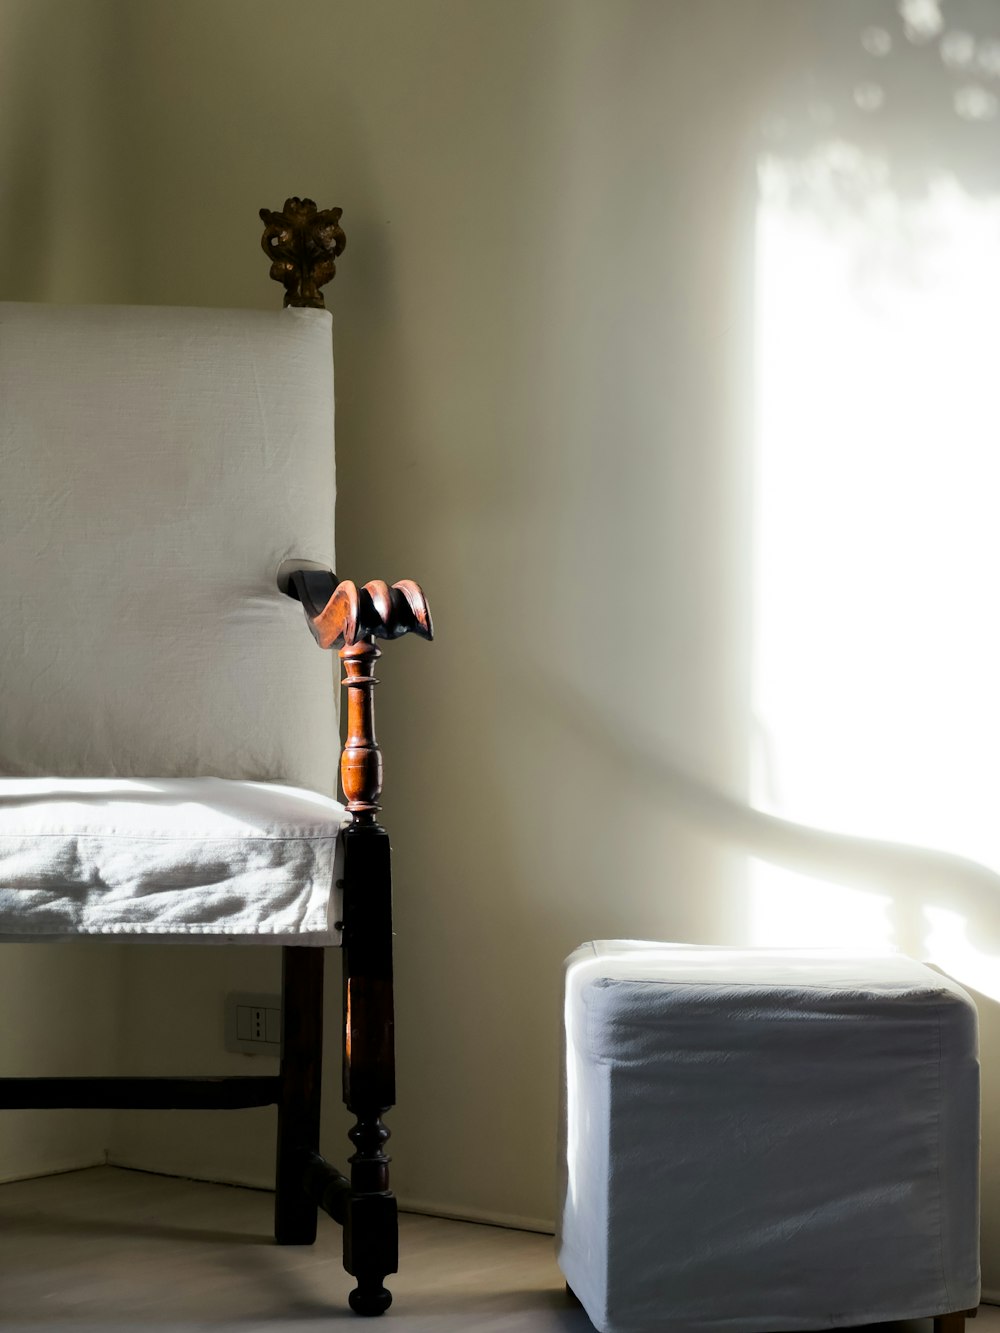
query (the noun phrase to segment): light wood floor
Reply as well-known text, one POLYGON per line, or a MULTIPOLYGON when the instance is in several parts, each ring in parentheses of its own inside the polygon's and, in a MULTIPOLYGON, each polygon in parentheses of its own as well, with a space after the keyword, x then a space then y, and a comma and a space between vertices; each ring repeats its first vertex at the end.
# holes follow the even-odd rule
MULTIPOLYGON (((423 1333, 587 1333, 592 1327, 581 1311, 568 1307, 549 1236, 408 1215, 401 1219, 402 1272, 389 1281, 397 1302, 381 1322, 359 1320, 346 1309, 346 1295, 353 1283, 340 1267, 338 1227, 323 1217, 316 1247, 276 1248, 270 1239, 271 1194, 107 1168, 95 1169, 0 1186, 0 1328, 5 1333, 39 1333, 43 1329, 183 1333, 240 1329, 240 1333, 299 1333, 343 1321, 343 1328, 423 1333)), ((968 1333, 1000 1333, 1000 1308, 984 1309, 968 1333)), ((924 1333, 930 1324, 906 1326, 911 1333, 924 1333)))

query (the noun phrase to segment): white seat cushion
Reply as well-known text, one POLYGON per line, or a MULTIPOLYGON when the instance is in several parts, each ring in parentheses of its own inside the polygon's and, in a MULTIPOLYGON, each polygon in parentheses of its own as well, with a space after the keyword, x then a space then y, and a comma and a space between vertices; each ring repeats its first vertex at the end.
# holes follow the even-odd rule
POLYGON ((339 944, 336 886, 339 834, 350 818, 343 806, 330 798, 286 785, 208 778, 152 779, 0 778, 0 935, 11 939, 117 935, 262 943, 339 944))

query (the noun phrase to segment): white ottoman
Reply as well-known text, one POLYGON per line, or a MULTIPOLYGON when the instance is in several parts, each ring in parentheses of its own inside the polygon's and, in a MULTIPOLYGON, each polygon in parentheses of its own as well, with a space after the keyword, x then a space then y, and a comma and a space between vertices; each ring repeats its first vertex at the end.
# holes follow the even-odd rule
POLYGON ((971 1310, 979 1301, 978 1206, 979 1108, 976 1011, 970 997, 953 982, 904 956, 858 956, 836 951, 741 950, 603 940, 582 946, 567 959, 559 1262, 566 1279, 598 1329, 611 1333, 705 1330, 758 1333, 840 1327, 971 1310))

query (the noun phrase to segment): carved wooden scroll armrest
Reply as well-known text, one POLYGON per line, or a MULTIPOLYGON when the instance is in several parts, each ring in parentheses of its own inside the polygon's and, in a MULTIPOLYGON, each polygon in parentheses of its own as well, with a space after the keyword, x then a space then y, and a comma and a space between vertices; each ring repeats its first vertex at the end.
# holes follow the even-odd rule
POLYGON ((318 644, 325 649, 337 647, 346 672, 343 682, 348 692, 348 732, 341 758, 341 781, 348 808, 357 824, 375 824, 383 775, 382 758, 375 735, 374 710, 375 663, 381 655, 374 639, 394 639, 411 632, 432 640, 433 628, 429 607, 422 589, 412 580, 402 580, 390 586, 376 579, 359 588, 350 581, 339 582, 327 571, 302 571, 292 573, 288 594, 301 602, 311 631, 318 644))

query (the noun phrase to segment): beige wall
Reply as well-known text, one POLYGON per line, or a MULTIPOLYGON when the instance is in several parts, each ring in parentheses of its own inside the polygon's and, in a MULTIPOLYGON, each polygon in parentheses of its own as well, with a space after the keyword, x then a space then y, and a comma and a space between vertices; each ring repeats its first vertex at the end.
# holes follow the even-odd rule
MULTIPOLYGON (((742 520, 739 356, 745 337, 744 285, 733 279, 750 240, 753 178, 741 105, 745 52, 714 4, 464 3, 297 4, 293 34, 286 6, 172 2, 129 7, 120 110, 132 252, 141 256, 129 297, 144 302, 273 303, 256 241, 255 210, 295 192, 344 205, 349 244, 334 290, 338 382, 339 552, 345 574, 420 577, 431 594, 440 639, 391 645, 381 667, 380 723, 387 763, 386 818, 396 848, 399 1106, 392 1116, 396 1187, 405 1201, 546 1225, 552 1216, 560 960, 581 938, 617 934, 709 939, 728 932, 736 858, 669 808, 632 751, 631 736, 654 736, 681 767, 739 791, 745 743, 739 561, 718 543, 720 513, 735 534, 742 520)), ((157 1011, 172 1035, 171 1067, 219 1068, 218 1018, 224 986, 271 984, 277 960, 253 955, 227 962, 224 983, 212 954, 145 949, 127 960, 127 1048, 146 1071, 163 1059, 145 1048, 148 1017, 157 1011), (186 997, 168 1019, 160 996, 181 978, 186 997)), ((119 1117, 112 1149, 119 1160, 267 1182, 270 1117, 248 1113, 237 1130, 211 1118, 119 1117)), ((328 1150, 336 1153, 341 1119, 331 1111, 328 1150)))
MULTIPOLYGON (((120 300, 124 291, 118 247, 107 218, 116 211, 118 158, 105 128, 108 91, 115 62, 114 36, 107 5, 54 5, 45 0, 1 0, 0 11, 0 289, 3 299, 120 300)), ((0 1068, 5 1076, 83 1075, 115 1073, 119 1056, 122 974, 120 952, 114 945, 5 946, 0 957, 0 1068)), ((110 1118, 106 1113, 4 1112, 0 1137, 0 1180, 103 1162, 109 1140, 110 1118)))
MULTIPOLYGON (((16 117, 0 119, 0 139, 23 196, 36 200, 24 260, 10 246, 27 227, 19 204, 2 217, 4 295, 222 305, 276 304, 257 245, 256 210, 295 192, 342 205, 349 243, 333 293, 337 355, 340 572, 353 576, 420 577, 432 599, 439 641, 390 645, 381 667, 380 728, 387 761, 386 820, 396 847, 399 1105, 392 1115, 395 1184, 404 1202, 545 1226, 552 1217, 560 960, 581 939, 604 936, 740 941, 746 933, 742 866, 751 831, 736 803, 746 790, 754 100, 795 37, 786 0, 293 0, 281 6, 259 0, 1 0, 16 117)), ((220 1050, 224 991, 277 985, 275 954, 143 947, 93 977, 109 997, 120 983, 121 1061, 138 1073, 259 1069, 220 1050)), ((109 1144, 116 1161, 263 1184, 270 1182, 271 1114, 115 1117, 109 1144)), ((325 1151, 345 1157, 334 1060, 329 1071, 325 1151)), ((1000 1203, 991 1184, 986 1209, 990 1253, 1000 1248, 1000 1203)))
MULTIPOLYGON (((117 947, 103 944, 89 946, 76 944, 3 946, 0 979, 0 1068, 4 1077, 109 1075, 117 1072, 120 1050, 121 972, 117 947)), ((0 1128, 0 1181, 103 1163, 110 1140, 110 1116, 107 1112, 33 1111, 3 1112, 0 1128)))

